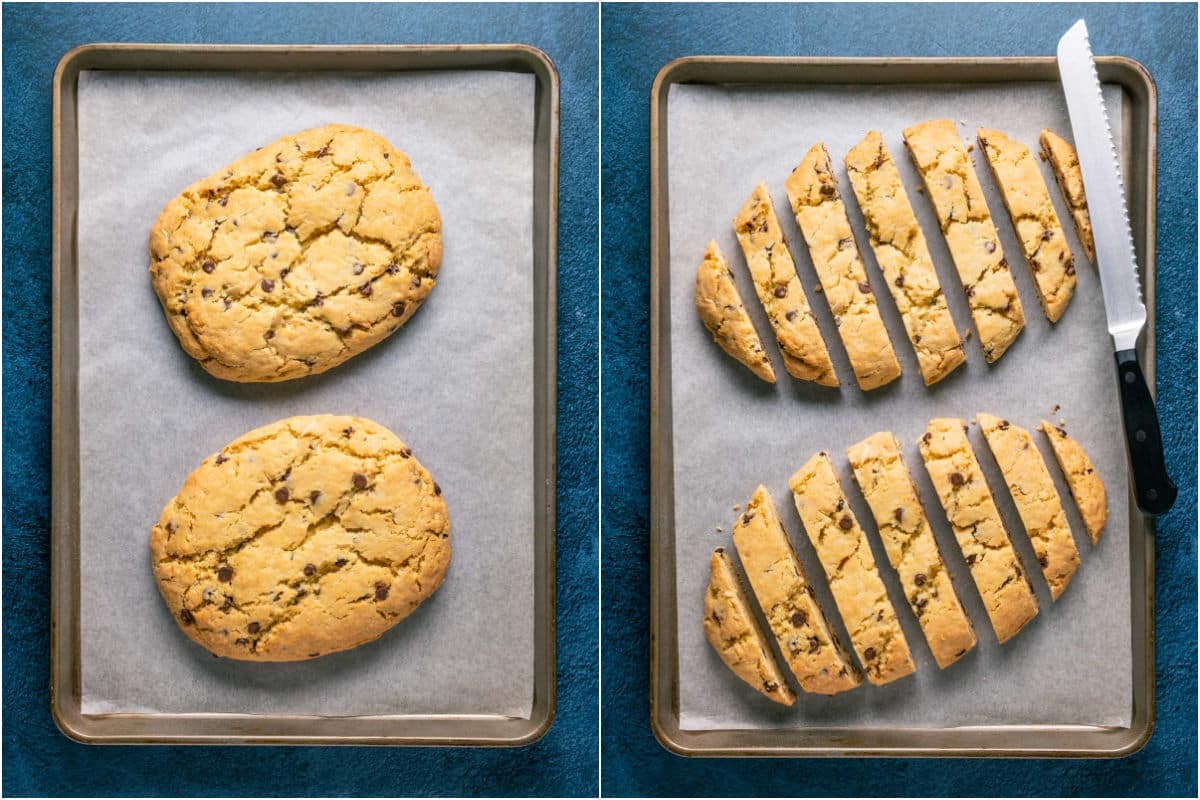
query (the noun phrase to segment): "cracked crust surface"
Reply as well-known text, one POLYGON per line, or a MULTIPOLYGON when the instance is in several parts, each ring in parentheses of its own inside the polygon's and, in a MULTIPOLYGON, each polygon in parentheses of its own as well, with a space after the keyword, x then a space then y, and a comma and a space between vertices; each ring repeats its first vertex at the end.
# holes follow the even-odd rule
POLYGON ((788 706, 794 703, 796 695, 787 684, 763 631, 754 615, 741 581, 732 563, 723 548, 717 548, 710 559, 710 581, 706 592, 704 610, 704 627, 707 639, 727 666, 743 681, 773 701, 788 706))
POLYGON ((1024 325, 1023 311, 1012 276, 974 168, 952 120, 932 120, 904 129, 905 141, 939 220, 940 227, 962 283, 986 359, 990 364, 999 359, 1017 337, 1024 325))
POLYGON ((1040 302, 1048 319, 1056 323, 1065 311, 1073 295, 1076 284, 1076 271, 1067 241, 1036 159, 1029 148, 998 130, 979 128, 977 137, 994 177, 1032 273, 1040 302))
POLYGON ((900 377, 901 370, 882 320, 841 199, 828 152, 823 143, 816 143, 786 180, 786 189, 794 216, 802 233, 860 388, 867 391, 886 384, 900 377))
POLYGON ((861 672, 830 628, 779 519, 774 503, 764 486, 759 486, 733 527, 733 540, 755 596, 779 644, 785 660, 804 691, 830 695, 858 687, 862 680, 861 672))
POLYGON ((404 444, 386 428, 363 418, 325 415, 289 418, 248 432, 202 462, 167 505, 150 532, 152 566, 161 594, 186 636, 219 656, 255 661, 296 661, 344 650, 374 640, 413 611, 440 586, 450 559, 450 523, 440 488, 404 444))
POLYGON ((984 476, 967 437, 965 423, 962 419, 940 418, 931 420, 921 440, 920 449, 926 469, 977 587, 999 642, 1005 643, 1038 614, 1038 603, 1007 533, 984 476))
POLYGON ((1062 429, 1042 420, 1038 428, 1047 438, 1083 520, 1092 544, 1097 544, 1106 523, 1108 512, 1106 490, 1100 477, 1082 446, 1062 429))
POLYGON ((915 669, 907 643, 866 539, 847 503, 836 472, 828 454, 822 452, 815 455, 791 477, 789 483, 799 515, 827 576, 830 588, 849 633, 852 644, 871 683, 882 685, 913 673, 915 669))
POLYGON ((919 367, 926 385, 933 385, 966 361, 963 345, 950 313, 923 234, 904 188, 899 172, 878 131, 871 132, 847 154, 845 161, 852 186, 864 218, 874 252, 918 359, 919 367))
POLYGON ((759 184, 755 189, 733 221, 734 229, 754 282, 757 295, 767 314, 775 333, 787 372, 793 377, 832 387, 838 386, 838 380, 810 306, 796 273, 794 262, 785 242, 766 184, 759 184))
POLYGON ((729 355, 747 367, 759 378, 771 384, 775 383, 774 371, 751 319, 745 307, 727 262, 715 241, 710 241, 696 275, 695 301, 700 317, 716 343, 729 355))
POLYGON ((189 186, 167 204, 150 231, 151 280, 173 330, 186 352, 216 377, 239 382, 281 381, 326 371, 377 343, 407 322, 433 288, 442 255, 440 216, 429 192, 411 168, 408 158, 375 132, 343 125, 331 125, 291 135, 265 146, 189 186))
POLYGON ((1042 154, 1050 163, 1058 184, 1069 209, 1081 243, 1089 262, 1095 262, 1095 248, 1093 232, 1083 185, 1082 175, 1076 151, 1072 145, 1048 129, 1044 129, 1040 135, 1042 154))
POLYGON ((909 605, 919 622, 939 668, 953 664, 975 646, 977 640, 972 623, 962 608, 925 513, 912 478, 904 462, 900 443, 891 432, 879 432, 848 448, 847 453, 857 482, 872 512, 891 565, 896 570, 909 605))
POLYGON ((1056 488, 1044 461, 1028 431, 990 414, 980 413, 976 419, 1004 478, 1048 584, 1052 599, 1057 601, 1079 567, 1079 555, 1056 488))

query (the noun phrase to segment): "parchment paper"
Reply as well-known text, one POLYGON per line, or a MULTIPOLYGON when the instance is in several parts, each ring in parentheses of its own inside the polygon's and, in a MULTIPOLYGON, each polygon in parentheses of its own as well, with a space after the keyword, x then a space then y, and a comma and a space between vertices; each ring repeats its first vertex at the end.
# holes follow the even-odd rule
POLYGON ((530 75, 476 71, 396 74, 83 73, 79 85, 79 185, 82 712, 222 712, 339 715, 388 714, 494 714, 528 718, 532 706, 534 619, 532 179, 534 80, 530 75), (294 414, 355 413, 385 424, 406 442, 443 487, 452 523, 453 558, 444 584, 423 606, 378 641, 347 652, 296 664, 255 664, 216 659, 181 635, 158 594, 149 565, 148 528, 201 459, 256 426, 294 414), (409 156, 439 206, 443 220, 444 257, 436 289, 404 328, 362 355, 320 376, 278 384, 240 385, 210 377, 184 353, 167 326, 148 277, 147 234, 163 205, 185 186, 278 137, 334 121, 379 131, 409 156))
MULTIPOLYGON (((929 118, 952 117, 969 143, 980 125, 1002 129, 1037 152, 1041 128, 1070 133, 1062 92, 1048 84, 1005 85, 783 88, 674 85, 669 98, 671 350, 681 727, 685 729, 797 728, 819 724, 841 727, 946 727, 1009 724, 1128 725, 1132 715, 1128 483, 1111 352, 1097 273, 1084 257, 1047 163, 1041 165, 1079 265, 1077 294, 1062 320, 1052 327, 1039 308, 1030 273, 978 145, 973 155, 1024 305, 1027 327, 997 365, 987 366, 976 336, 967 341, 967 363, 942 383, 927 389, 873 254, 841 159, 872 127, 882 131, 922 224, 959 330, 972 326, 963 293, 930 205, 902 142, 902 128, 929 118), (788 477, 818 449, 832 453, 857 518, 864 523, 918 666, 916 674, 885 687, 867 686, 831 699, 807 694, 788 710, 764 700, 726 669, 704 638, 701 621, 710 552, 718 545, 729 545, 735 504, 744 504, 759 481, 768 486, 826 612, 835 608, 787 487, 788 477), (926 475, 916 445, 929 419, 940 415, 972 419, 980 410, 995 413, 1032 430, 1042 418, 1067 421, 1067 429, 1090 453, 1108 488, 1109 522, 1098 547, 1090 544, 1062 480, 1059 484, 1083 562, 1063 597, 1053 604, 1004 484, 976 425, 969 434, 1019 553, 1033 577, 1042 610, 1037 618, 1004 647, 1000 647, 926 475), (980 636, 976 649, 948 669, 939 672, 887 560, 868 509, 852 481, 844 449, 880 429, 898 435, 962 601, 980 636), (826 142, 904 375, 893 385, 865 394, 857 388, 824 299, 812 291, 819 284, 789 206, 783 183, 812 143, 826 142), (758 181, 766 181, 843 386, 839 392, 804 384, 786 376, 731 228, 731 220, 758 181), (716 347, 693 309, 694 275, 707 241, 714 236, 726 254, 776 367, 778 387, 765 385, 716 347)), ((1121 92, 1106 86, 1111 120, 1120 121, 1121 92)), ((1049 459, 1049 448, 1037 432, 1038 445, 1049 459)))

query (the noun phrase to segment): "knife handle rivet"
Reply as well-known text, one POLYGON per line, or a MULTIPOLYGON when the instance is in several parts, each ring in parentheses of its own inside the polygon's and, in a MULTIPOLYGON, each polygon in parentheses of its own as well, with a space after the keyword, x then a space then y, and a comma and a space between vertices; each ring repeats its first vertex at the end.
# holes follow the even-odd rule
POLYGON ((1135 374, 1131 371, 1126 371, 1124 375, 1124 379, 1126 383, 1133 383, 1135 380, 1135 374))
POLYGON ((1135 439, 1140 443, 1146 441, 1146 433, 1142 430, 1138 430, 1135 434, 1135 439))
POLYGON ((1158 494, 1155 489, 1148 489, 1145 494, 1147 501, 1153 501, 1157 500, 1158 494))

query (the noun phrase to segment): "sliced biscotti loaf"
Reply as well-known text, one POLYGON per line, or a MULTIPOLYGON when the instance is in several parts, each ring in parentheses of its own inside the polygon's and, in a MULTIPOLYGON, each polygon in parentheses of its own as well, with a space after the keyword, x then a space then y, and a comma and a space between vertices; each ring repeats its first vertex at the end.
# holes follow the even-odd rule
POLYGON ((759 486, 734 526, 733 540, 754 593, 777 640, 787 663, 802 689, 808 692, 831 695, 857 687, 862 681, 861 672, 831 630, 783 528, 772 499, 764 487, 759 486))
POLYGON ((1061 428, 1055 427, 1043 419, 1038 427, 1049 441, 1057 462, 1067 481, 1071 493, 1077 505, 1089 536, 1093 544, 1097 544, 1106 523, 1108 512, 1106 490, 1100 477, 1082 446, 1061 428))
POLYGON ((702 321, 718 345, 729 355, 750 369, 756 376, 769 383, 775 383, 774 371, 751 319, 723 254, 715 241, 710 241, 696 275, 695 303, 702 321))
POLYGON ((998 639, 1002 644, 1013 636, 1038 613, 1038 603, 1006 531, 984 476, 967 437, 965 422, 959 419, 940 418, 931 420, 921 440, 920 449, 925 466, 976 584, 998 639))
POLYGON ((980 185, 964 144, 951 120, 930 120, 904 130, 906 144, 921 176, 964 289, 987 362, 998 361, 1024 327, 1023 309, 980 185))
POLYGON ((943 561, 911 476, 904 462, 899 442, 891 432, 879 432, 848 448, 847 452, 857 482, 872 512, 891 565, 898 573, 907 599, 922 628, 938 666, 944 668, 958 660, 975 646, 977 640, 972 623, 961 607, 949 573, 943 561))
POLYGON ((787 372, 794 377, 827 386, 838 386, 838 380, 810 306, 796 274, 794 262, 788 249, 766 185, 761 183, 755 189, 733 221, 734 229, 748 265, 759 298, 775 332, 787 372))
POLYGON ((1008 487, 1050 589, 1052 599, 1057 600, 1071 580, 1079 565, 1079 555, 1056 488, 1044 461, 1028 431, 990 414, 980 413, 976 419, 1008 487))
POLYGON ((737 572, 723 548, 717 548, 710 559, 710 579, 705 598, 704 627, 707 639, 727 666, 741 679, 762 694, 775 702, 788 706, 794 703, 796 695, 787 684, 768 641, 755 617, 737 572))
POLYGON ((1072 145, 1048 129, 1044 129, 1040 136, 1042 154, 1050 163, 1058 184, 1072 216, 1080 242, 1084 249, 1087 259, 1093 263, 1095 259, 1095 248, 1093 232, 1077 153, 1072 145))
POLYGON ((874 253, 902 318, 926 385, 937 383, 965 361, 963 345, 950 313, 922 232, 905 191, 899 172, 878 131, 871 132, 845 156, 849 178, 865 221, 874 253))
POLYGON ((828 150, 819 142, 811 148, 786 181, 786 189, 793 212, 804 238, 860 387, 869 390, 891 382, 900 376, 901 372, 858 251, 833 172, 828 150))
POLYGON ((977 132, 978 141, 990 166, 1033 276, 1040 303, 1048 319, 1056 323, 1065 311, 1073 295, 1076 284, 1076 271, 1067 241, 1036 159, 1028 147, 997 130, 980 128, 977 132))
POLYGON ((915 669, 907 643, 875 563, 871 549, 847 502, 835 469, 827 453, 821 452, 815 455, 791 477, 789 483, 799 515, 827 576, 830 588, 850 635, 852 643, 870 681, 875 684, 885 684, 912 673, 915 669))

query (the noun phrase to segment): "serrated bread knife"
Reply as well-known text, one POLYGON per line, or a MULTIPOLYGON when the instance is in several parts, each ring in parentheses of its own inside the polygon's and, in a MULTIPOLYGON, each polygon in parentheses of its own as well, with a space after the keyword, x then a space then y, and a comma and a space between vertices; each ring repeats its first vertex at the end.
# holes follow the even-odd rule
POLYGON ((1136 504, 1148 515, 1161 515, 1171 508, 1178 491, 1167 474, 1157 413, 1136 354, 1136 341, 1148 318, 1140 290, 1137 266, 1118 159, 1084 20, 1080 20, 1058 41, 1057 60, 1078 156, 1095 240, 1095 249, 1108 325, 1113 342, 1127 445, 1132 469, 1136 504))

